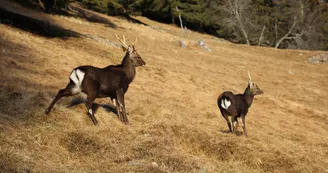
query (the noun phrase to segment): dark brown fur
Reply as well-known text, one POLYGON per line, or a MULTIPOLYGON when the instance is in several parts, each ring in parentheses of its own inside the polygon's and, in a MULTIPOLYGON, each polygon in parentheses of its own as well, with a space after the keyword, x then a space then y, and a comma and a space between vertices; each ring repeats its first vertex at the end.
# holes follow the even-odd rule
MULTIPOLYGON (((106 97, 110 97, 115 105, 120 120, 128 125, 128 120, 125 109, 124 96, 128 89, 129 85, 133 80, 136 74, 135 67, 144 65, 146 64, 141 58, 134 47, 135 46, 128 46, 127 48, 123 47, 123 49, 126 53, 124 58, 121 64, 115 66, 111 65, 104 68, 99 68, 91 66, 81 66, 74 69, 78 69, 86 73, 82 82, 82 92, 87 95, 87 99, 86 106, 88 110, 92 109, 92 105, 93 101, 97 98, 106 97)), ((50 112, 56 102, 63 97, 71 96, 76 94, 72 94, 72 88, 76 87, 75 84, 70 78, 70 82, 65 88, 60 90, 50 105, 46 110, 46 115, 50 112)), ((95 118, 93 110, 89 115, 95 125, 99 122, 95 118)))
POLYGON ((225 119, 227 122, 229 129, 229 131, 234 133, 236 129, 236 124, 238 124, 238 122, 237 118, 241 117, 242 121, 242 125, 245 137, 247 134, 245 120, 245 116, 247 115, 249 107, 251 106, 255 95, 263 94, 263 93, 256 84, 250 81, 244 93, 242 94, 238 94, 236 95, 229 91, 224 92, 218 97, 217 102, 219 108, 222 115, 225 119), (223 108, 221 104, 224 99, 230 100, 231 104, 228 108, 228 109, 223 108), (228 116, 231 116, 232 126, 233 126, 231 129, 231 123, 229 120, 228 116))

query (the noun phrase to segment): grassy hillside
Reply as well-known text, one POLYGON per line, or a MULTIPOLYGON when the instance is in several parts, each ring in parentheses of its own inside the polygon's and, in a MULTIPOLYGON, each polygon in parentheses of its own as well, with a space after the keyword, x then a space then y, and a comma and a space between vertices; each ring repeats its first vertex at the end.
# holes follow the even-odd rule
POLYGON ((20 7, 18 5, 1 2, 4 9, 17 11, 21 14, 74 34, 54 36, 32 32, 28 29, 22 30, 18 26, 0 23, 0 172, 183 172, 210 173, 219 172, 236 173, 286 172, 290 173, 327 172, 328 168, 328 75, 327 65, 315 65, 307 62, 307 58, 324 52, 285 50, 233 44, 198 33, 185 33, 175 26, 165 25, 143 18, 137 18, 150 26, 133 24, 115 17, 105 17, 112 25, 91 22, 86 19, 55 15, 48 15, 20 7), (60 88, 66 87, 71 70, 80 65, 91 65, 102 67, 112 64, 119 64, 124 55, 122 50, 103 41, 105 38, 119 44, 114 34, 125 35, 130 38, 139 37, 137 45, 143 46, 139 53, 148 65, 137 69, 137 75, 126 94, 126 106, 130 125, 123 125, 109 108, 112 104, 110 99, 97 99, 98 108, 95 115, 99 122, 99 126, 94 126, 83 103, 78 104, 84 95, 63 99, 56 104, 53 111, 47 116, 43 113, 60 88), (225 132, 228 128, 216 105, 217 96, 224 91, 229 90, 235 93, 243 92, 247 85, 247 73, 249 69, 253 80, 264 91, 263 95, 256 97, 246 119, 249 137, 230 134, 225 132), (204 39, 213 52, 208 52, 196 46, 197 39, 204 39), (187 40, 190 46, 184 49, 179 46, 178 40, 187 40))

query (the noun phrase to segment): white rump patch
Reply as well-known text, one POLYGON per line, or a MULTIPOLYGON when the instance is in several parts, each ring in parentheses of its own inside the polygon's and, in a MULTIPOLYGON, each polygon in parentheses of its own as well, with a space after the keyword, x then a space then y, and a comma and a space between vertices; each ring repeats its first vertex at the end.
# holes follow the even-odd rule
POLYGON ((72 89, 72 91, 71 89, 72 94, 76 94, 81 92, 82 90, 81 88, 82 82, 84 78, 85 74, 82 70, 78 69, 74 69, 76 70, 73 70, 70 76, 70 78, 75 84, 75 85, 72 89))
POLYGON ((222 99, 221 102, 221 107, 227 110, 231 104, 231 101, 230 101, 225 98, 226 99, 222 99))
POLYGON ((93 113, 92 109, 88 109, 90 110, 88 111, 91 116, 93 113))

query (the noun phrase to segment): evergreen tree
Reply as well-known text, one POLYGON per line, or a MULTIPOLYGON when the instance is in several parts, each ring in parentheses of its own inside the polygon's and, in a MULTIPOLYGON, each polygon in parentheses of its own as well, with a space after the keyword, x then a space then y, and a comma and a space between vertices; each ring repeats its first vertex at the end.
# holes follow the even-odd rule
POLYGON ((328 33, 328 5, 320 0, 78 0, 89 8, 106 14, 124 16, 133 22, 129 15, 142 15, 161 22, 172 23, 180 25, 180 16, 183 22, 183 25, 190 29, 208 33, 241 43, 245 43, 253 45, 262 45, 283 48, 324 49, 328 49, 328 42, 326 36, 328 33))

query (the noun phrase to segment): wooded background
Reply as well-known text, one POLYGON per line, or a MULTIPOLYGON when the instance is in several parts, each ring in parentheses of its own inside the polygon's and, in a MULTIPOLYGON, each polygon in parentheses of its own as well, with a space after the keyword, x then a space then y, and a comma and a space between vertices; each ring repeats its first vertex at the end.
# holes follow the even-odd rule
POLYGON ((46 12, 55 13, 59 13, 63 9, 67 8, 69 3, 77 2, 90 9, 110 15, 118 15, 126 17, 141 15, 165 23, 172 23, 187 29, 208 33, 218 37, 226 39, 236 43, 242 43, 252 45, 257 45, 281 48, 318 50, 328 50, 328 7, 327 0, 29 0, 29 1, 42 7, 46 12))

